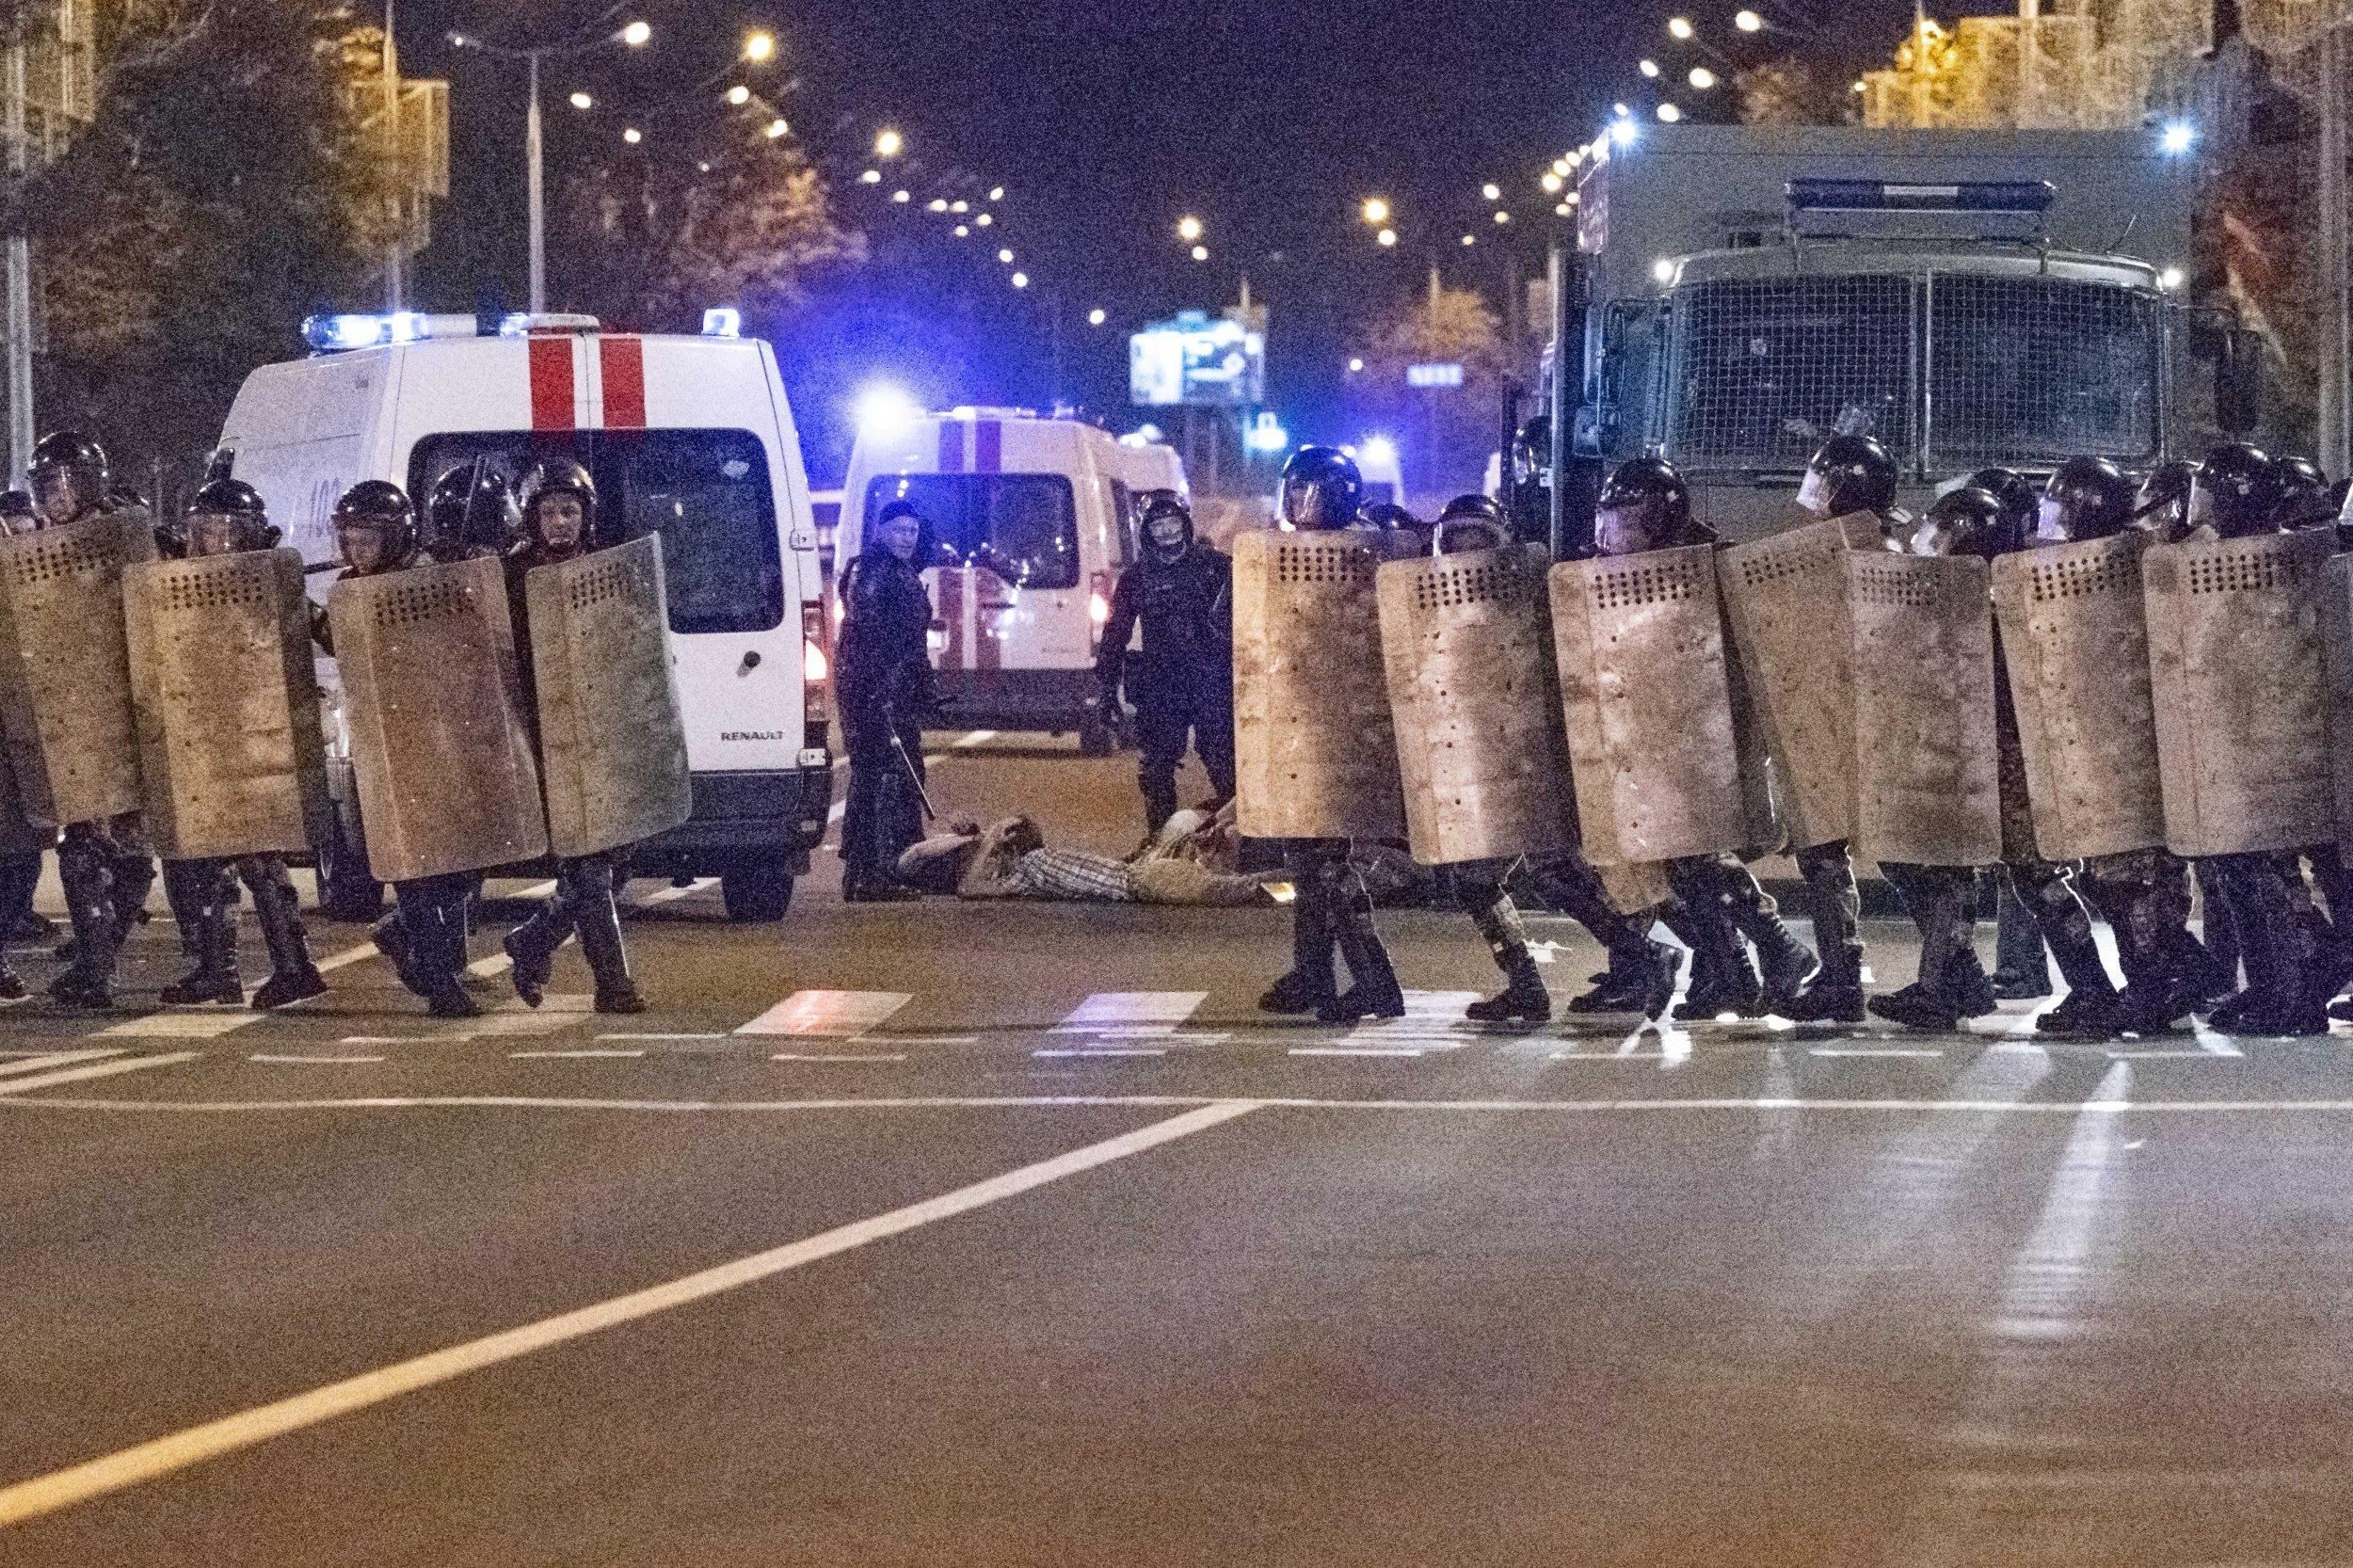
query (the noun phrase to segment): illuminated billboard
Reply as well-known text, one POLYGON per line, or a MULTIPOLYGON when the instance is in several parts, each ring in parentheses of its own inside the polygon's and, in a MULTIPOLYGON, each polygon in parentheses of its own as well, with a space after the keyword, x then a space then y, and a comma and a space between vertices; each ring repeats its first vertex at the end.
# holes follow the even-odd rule
POLYGON ((1226 408, 1255 406, 1264 400, 1264 333, 1231 318, 1212 318, 1204 311, 1185 311, 1171 321, 1149 325, 1130 337, 1130 402, 1141 407, 1202 406, 1226 408))

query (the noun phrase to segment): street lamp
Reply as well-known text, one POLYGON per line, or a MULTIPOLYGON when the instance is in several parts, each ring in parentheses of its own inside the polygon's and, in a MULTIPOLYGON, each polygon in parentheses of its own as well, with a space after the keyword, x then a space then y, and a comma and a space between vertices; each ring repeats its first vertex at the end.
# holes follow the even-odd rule
POLYGON ((569 103, 576 110, 586 111, 593 107, 594 101, 591 95, 584 91, 576 90, 569 95, 569 103))
POLYGON ((1000 248, 997 254, 997 258, 1000 264, 1011 264, 1015 259, 1015 252, 1009 248, 1000 248))
POLYGON ((764 129, 764 134, 767 138, 773 140, 779 139, 788 134, 790 129, 788 121, 783 117, 777 117, 770 121, 764 129))
POLYGON ((1695 29, 1692 23, 1686 17, 1676 16, 1670 19, 1667 25, 1670 36, 1679 41, 1689 41, 1695 37, 1695 29))
POLYGON ((1501 195, 1500 187, 1496 183, 1487 183, 1481 186, 1481 196, 1486 200, 1492 202, 1499 200, 1501 195))
POLYGON ((885 129, 876 136, 873 152, 878 158, 887 159, 898 156, 904 149, 904 138, 901 133, 894 129, 885 129))
POLYGON ((1193 260, 1197 263, 1207 262, 1210 253, 1205 245, 1196 245, 1192 248, 1190 254, 1193 260))
POLYGON ((1703 65, 1691 69, 1688 77, 1689 84, 1693 89, 1704 91, 1710 90, 1718 84, 1718 78, 1712 71, 1703 65))
POLYGON ((1391 228, 1382 228, 1376 235, 1377 244, 1385 248, 1394 248, 1398 240, 1397 232, 1391 228))
POLYGON ((744 59, 754 64, 766 63, 774 57, 776 48, 776 41, 773 34, 765 31, 754 31, 746 37, 743 51, 744 59))
POLYGON ((1645 79, 1657 79, 1660 74, 1660 67, 1655 59, 1645 57, 1639 61, 1638 71, 1645 79))
POLYGON ((1385 199, 1374 197, 1366 199, 1362 204, 1362 219, 1369 225, 1380 226, 1386 223, 1391 216, 1391 205, 1385 199))
POLYGON ((1178 220, 1176 231, 1180 239, 1189 244, 1198 242, 1202 237, 1204 231, 1203 221, 1196 216, 1187 215, 1178 220))
POLYGON ((1025 272, 1017 271, 1012 274, 1010 281, 1015 289, 1026 289, 1029 285, 1029 278, 1025 272))
POLYGON ((1086 319, 1090 327, 1102 328, 1108 319, 1106 311, 1100 308, 1091 309, 1086 319))
POLYGON ((1659 104, 1657 109, 1657 118, 1661 121, 1667 123, 1675 123, 1683 118, 1683 113, 1677 104, 1671 102, 1659 104))
POLYGON ((1753 34, 1761 31, 1765 27, 1764 20, 1756 10, 1744 8, 1737 12, 1735 19, 1735 26, 1741 32, 1753 34))
POLYGON ((643 134, 637 127, 625 127, 623 134, 623 139, 626 144, 633 146, 640 144, 643 139, 643 134))
POLYGON ((748 86, 739 84, 730 88, 725 96, 727 103, 732 106, 742 106, 749 102, 751 91, 748 86))
POLYGON ((650 41, 652 31, 649 23, 643 20, 636 20, 627 24, 618 36, 621 41, 631 48, 643 48, 650 41))

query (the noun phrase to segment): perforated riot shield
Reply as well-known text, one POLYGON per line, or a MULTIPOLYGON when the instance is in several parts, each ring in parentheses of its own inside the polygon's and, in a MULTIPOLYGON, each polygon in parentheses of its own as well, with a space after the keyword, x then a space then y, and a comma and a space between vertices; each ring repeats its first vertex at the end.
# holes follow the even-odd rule
POLYGON ((2339 840, 2353 838, 2353 555, 2339 554, 2326 562, 2321 620, 2329 696, 2329 745, 2339 840))
POLYGON ((1381 633, 1411 849, 1417 861, 1435 865, 1557 851, 1574 842, 1567 800, 1568 771, 1553 680, 1541 556, 1516 547, 1397 561, 1380 566, 1376 578, 1381 633))
POLYGON ((667 609, 659 539, 647 536, 569 561, 531 569, 525 586, 550 845, 558 856, 584 856, 640 841, 688 821, 693 808, 686 745, 666 637, 667 609))
POLYGON ((1857 846, 1868 858, 1930 866, 1979 866, 2002 858, 1993 700, 1993 637, 1986 561, 1971 557, 1913 557, 1856 551, 1848 559, 1856 692, 1857 846))
POLYGON ((1238 535, 1233 543, 1238 824, 1244 836, 1273 838, 1391 838, 1404 835, 1404 811, 1375 600, 1376 551, 1363 534, 1258 531, 1238 535))
POLYGON ((1665 860, 1739 848, 1746 829, 1711 546, 1695 546, 1628 556, 1558 564, 1549 572, 1556 657, 1578 815, 1586 854, 1596 866, 1665 860))
POLYGON ((173 859, 302 852, 319 840, 331 820, 299 552, 282 549, 184 560, 138 562, 124 570, 123 599, 147 822, 160 854, 173 859))
POLYGON ((2208 540, 2150 547, 2141 562, 2168 848, 2185 857, 2267 851, 2330 841, 2337 833, 2320 624, 2324 566, 2334 541, 2325 530, 2233 540, 2208 540))
POLYGON ((1750 711, 1771 763, 1777 806, 1791 848, 1806 848, 1852 837, 1855 820, 1852 646, 1844 563, 1849 551, 1877 544, 1878 519, 1862 514, 1806 525, 1720 552, 1717 561, 1725 619, 1750 711))
POLYGON ((0 720, 24 810, 33 820, 53 824, 98 821, 138 808, 141 795, 120 581, 126 563, 153 556, 153 541, 140 513, 131 520, 111 514, 0 539, 0 720))
POLYGON ((328 606, 372 874, 380 881, 396 882, 530 859, 547 851, 538 777, 523 719, 517 664, 500 561, 486 557, 338 581, 328 606))
POLYGON ((2107 539, 2040 548, 2001 557, 1992 567, 1993 594, 2024 761, 2036 853, 2045 860, 2065 861, 2156 847, 2166 840, 2139 560, 2144 536, 2131 534, 2107 539))

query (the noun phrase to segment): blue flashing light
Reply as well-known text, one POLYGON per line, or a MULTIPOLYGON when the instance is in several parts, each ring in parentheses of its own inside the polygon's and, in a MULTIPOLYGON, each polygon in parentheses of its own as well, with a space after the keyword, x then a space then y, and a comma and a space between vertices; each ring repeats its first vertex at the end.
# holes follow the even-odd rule
POLYGON ((2161 130, 2159 143, 2161 151, 2169 155, 2184 155, 2191 151, 2197 139, 2197 130, 2192 122, 2185 120, 2173 120, 2165 124, 2161 130))
POLYGON ((429 335, 430 329, 427 317, 423 312, 405 312, 393 313, 384 319, 385 341, 394 344, 404 344, 421 341, 429 335))
POLYGON ((904 389, 886 382, 876 382, 860 391, 855 404, 855 419, 860 437, 864 439, 888 440, 905 435, 921 416, 920 407, 904 389))
POLYGON ((1609 130, 1609 140, 1618 148, 1629 147, 1637 141, 1641 133, 1639 123, 1630 119, 1618 119, 1613 121, 1609 130))
POLYGON ((1244 443, 1247 450, 1264 454, 1274 454, 1287 451, 1290 443, 1288 430, 1280 424, 1278 416, 1271 410, 1260 410, 1244 432, 1244 443))
POLYGON ((740 338, 742 330, 742 313, 736 307, 713 307, 706 310, 703 315, 701 330, 703 336, 731 339, 740 338))
POLYGON ((344 352, 376 346, 390 341, 390 324, 386 318, 363 314, 329 314, 308 317, 303 324, 302 332, 306 344, 316 353, 344 352))

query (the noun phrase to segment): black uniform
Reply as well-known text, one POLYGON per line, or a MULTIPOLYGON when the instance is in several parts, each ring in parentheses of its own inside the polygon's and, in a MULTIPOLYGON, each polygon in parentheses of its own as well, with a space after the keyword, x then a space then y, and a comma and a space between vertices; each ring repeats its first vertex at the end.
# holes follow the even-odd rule
POLYGON ((1176 808, 1176 774, 1189 744, 1197 750, 1218 796, 1230 799, 1235 788, 1231 561, 1221 552, 1190 537, 1173 561, 1159 559, 1147 538, 1143 560, 1121 575, 1113 590, 1097 656, 1096 672, 1107 708, 1117 701, 1123 687, 1136 713, 1140 755, 1138 776, 1144 805, 1147 833, 1157 833, 1176 808), (1143 630, 1141 649, 1131 653, 1127 646, 1139 624, 1143 630))
POLYGON ((921 836, 920 800, 915 786, 922 780, 921 719, 936 702, 927 640, 933 610, 918 568, 876 544, 854 558, 841 583, 842 615, 836 669, 836 688, 850 771, 841 842, 844 897, 853 901, 898 897, 895 866, 901 853, 921 836))

